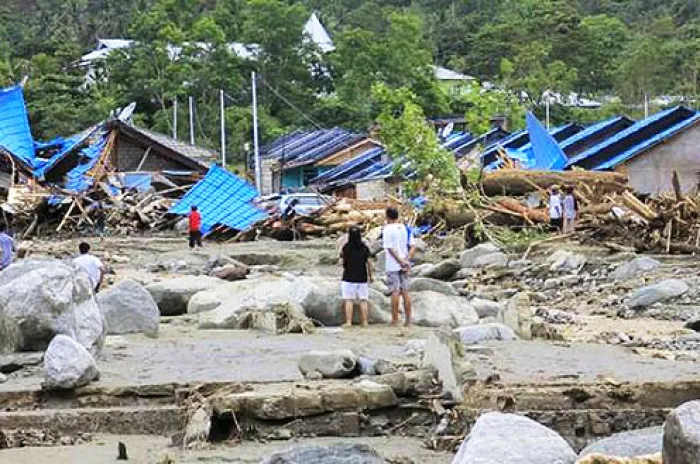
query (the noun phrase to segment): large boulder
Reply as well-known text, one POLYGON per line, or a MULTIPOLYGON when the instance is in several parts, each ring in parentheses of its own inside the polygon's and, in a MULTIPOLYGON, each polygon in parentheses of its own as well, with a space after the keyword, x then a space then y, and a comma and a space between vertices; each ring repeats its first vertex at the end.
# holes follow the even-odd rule
POLYGON ((492 243, 483 243, 485 244, 480 244, 461 253, 460 258, 460 263, 462 268, 471 268, 475 267, 473 262, 478 258, 482 256, 500 252, 500 249, 492 243))
POLYGON ((414 292, 431 291, 448 295, 455 296, 459 295, 458 291, 449 283, 436 279, 424 277, 419 277, 411 280, 410 290, 414 292))
POLYGON ((641 288, 631 293, 626 303, 627 306, 632 309, 642 309, 652 305, 657 302, 661 302, 676 298, 681 296, 688 292, 689 288, 688 284, 684 281, 679 279, 668 279, 655 284, 641 288))
POLYGON ((233 281, 242 280, 246 278, 250 272, 250 270, 247 266, 241 265, 232 264, 228 264, 221 267, 214 268, 210 273, 210 277, 215 277, 227 281, 233 281))
POLYGON ((430 269, 423 273, 423 276, 430 278, 442 280, 448 280, 452 278, 461 268, 460 261, 455 259, 449 259, 440 262, 436 264, 430 269))
POLYGON ((506 254, 502 252, 496 252, 477 257, 472 263, 472 267, 478 269, 484 269, 503 268, 507 267, 508 263, 508 258, 506 254))
POLYGON ((662 454, 664 463, 677 464, 695 464, 700 463, 700 401, 697 400, 684 403, 669 414, 663 427, 663 445, 662 454))
POLYGON ((455 330, 455 332, 463 344, 478 344, 487 341, 508 341, 517 340, 518 338, 514 331, 510 328, 498 323, 486 323, 488 324, 483 324, 461 327, 455 330))
POLYGON ((97 301, 105 317, 108 334, 143 333, 152 336, 157 335, 159 326, 160 313, 157 304, 149 292, 141 285, 131 280, 126 280, 118 283, 104 292, 98 294, 97 301))
POLYGON ((576 454, 565 440, 555 432, 526 417, 514 414, 505 414, 497 412, 491 412, 480 416, 454 458, 451 464, 540 464, 573 464, 576 460, 576 454))
POLYGON ((659 426, 618 433, 591 444, 585 448, 579 453, 579 457, 584 457, 589 455, 598 454, 617 457, 632 457, 655 454, 661 452, 663 441, 663 428, 659 426))
MULTIPOLYGON (((307 317, 325 326, 334 326, 341 325, 344 321, 340 284, 338 281, 320 280, 314 280, 310 289, 306 296, 301 302, 307 317)), ((369 287, 369 323, 374 324, 388 323, 390 319, 390 300, 378 290, 369 287)), ((359 307, 353 312, 353 322, 360 323, 359 307)))
POLYGON ((190 303, 189 312, 194 313, 199 312, 199 327, 205 329, 231 329, 240 328, 240 322, 241 318, 251 312, 262 313, 276 311, 282 304, 295 311, 301 311, 301 304, 306 298, 314 286, 307 278, 289 278, 270 278, 255 280, 248 280, 228 283, 221 287, 195 295, 190 303))
POLYGON ((95 361, 91 354, 80 344, 68 336, 58 334, 50 343, 44 356, 44 370, 45 378, 44 387, 48 389, 72 389, 86 385, 100 376, 95 361))
POLYGON ((93 295, 92 287, 86 275, 68 264, 55 260, 23 260, 12 265, 0 273, 0 335, 8 337, 0 345, 6 351, 44 351, 56 334, 62 334, 71 337, 95 354, 101 349, 105 334, 105 323, 103 315, 93 295))
POLYGON ((363 444, 344 444, 340 443, 327 446, 306 446, 298 447, 275 454, 263 461, 263 464, 308 464, 312 463, 317 464, 385 464, 386 462, 378 453, 368 446, 363 444))
POLYGON ((151 284, 146 287, 158 306, 161 315, 166 316, 175 316, 187 313, 188 304, 191 297, 197 293, 207 290, 210 290, 226 283, 218 278, 203 276, 187 276, 178 278, 163 280, 163 281, 151 284))
POLYGON ((614 270, 611 275, 615 280, 622 280, 631 278, 635 276, 644 274, 658 268, 661 264, 660 262, 650 257, 644 256, 643 257, 639 257, 627 262, 623 263, 614 270))
POLYGON ((304 376, 309 377, 319 376, 323 378, 345 378, 351 376, 355 370, 358 360, 357 356, 351 350, 336 350, 334 351, 311 351, 301 357, 298 363, 299 370, 304 376))
POLYGON ((477 313, 480 318, 495 318, 503 311, 503 307, 500 303, 490 300, 478 298, 474 298, 469 301, 472 306, 473 306, 477 313))
POLYGON ((547 258, 546 262, 550 269, 550 271, 556 272, 563 271, 574 271, 583 267, 587 261, 586 257, 580 254, 578 254, 565 250, 560 250, 555 251, 555 252, 547 258))
POLYGON ((412 321, 415 325, 429 327, 447 327, 454 328, 467 325, 476 324, 479 319, 478 315, 467 299, 457 296, 450 296, 431 291, 417 292, 412 295, 413 308, 412 321))

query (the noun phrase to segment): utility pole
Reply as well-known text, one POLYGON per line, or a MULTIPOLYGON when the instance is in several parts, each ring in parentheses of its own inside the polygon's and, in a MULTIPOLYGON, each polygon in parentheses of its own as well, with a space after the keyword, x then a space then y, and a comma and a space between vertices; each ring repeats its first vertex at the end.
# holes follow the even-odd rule
POLYGON ((254 152, 255 174, 255 185, 259 195, 261 192, 261 169, 259 153, 258 127, 257 106, 256 74, 254 71, 251 73, 252 85, 252 100, 253 122, 253 134, 254 152))
POLYGON ((545 107, 546 113, 545 117, 546 125, 546 129, 549 130, 550 128, 550 95, 548 90, 544 93, 545 99, 545 107))
POLYGON ((225 94, 223 88, 220 92, 220 120, 221 128, 220 126, 221 135, 220 133, 221 147, 221 157, 222 167, 226 170, 226 145, 225 122, 225 94))
POLYGON ((195 144, 195 139, 194 116, 194 104, 193 97, 189 95, 189 122, 190 140, 190 144, 193 145, 195 144))
POLYGON ((648 118, 649 114, 649 101, 648 96, 646 93, 644 96, 644 111, 645 119, 648 118))
POLYGON ((173 103, 173 139, 177 140, 178 136, 177 126, 178 120, 178 100, 174 98, 173 103))

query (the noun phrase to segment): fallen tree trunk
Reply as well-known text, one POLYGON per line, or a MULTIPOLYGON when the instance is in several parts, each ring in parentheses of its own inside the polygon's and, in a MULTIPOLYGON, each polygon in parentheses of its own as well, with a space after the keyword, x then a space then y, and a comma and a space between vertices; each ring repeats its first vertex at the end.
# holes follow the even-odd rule
POLYGON ((485 194, 489 196, 521 196, 538 191, 543 192, 555 185, 562 187, 569 186, 585 185, 587 190, 595 191, 599 195, 624 192, 628 188, 626 184, 627 180, 626 176, 613 172, 573 171, 552 172, 548 171, 530 171, 510 169, 504 169, 485 174, 482 180, 482 187, 485 194))

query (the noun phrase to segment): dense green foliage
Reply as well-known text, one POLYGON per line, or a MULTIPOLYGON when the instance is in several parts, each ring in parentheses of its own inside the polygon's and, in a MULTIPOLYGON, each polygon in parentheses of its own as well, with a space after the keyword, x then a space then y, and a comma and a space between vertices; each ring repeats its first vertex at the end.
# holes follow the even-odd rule
POLYGON ((0 85, 10 85, 28 76, 26 87, 32 125, 37 139, 69 134, 107 117, 110 111, 136 100, 138 123, 166 133, 172 133, 174 99, 179 101, 179 137, 187 138, 187 96, 193 96, 196 103, 196 130, 198 142, 217 148, 219 137, 218 89, 225 89, 228 150, 242 161, 250 134, 250 71, 260 73, 260 123, 263 142, 296 127, 344 125, 363 131, 384 111, 391 91, 401 89, 424 115, 464 114, 475 133, 485 128, 492 113, 506 114, 515 123, 521 122, 524 106, 542 114, 542 92, 575 92, 592 97, 615 96, 620 100, 597 111, 552 108, 554 123, 573 118, 588 122, 616 112, 639 113, 645 95, 682 95, 694 102, 700 76, 700 3, 686 0, 127 0, 4 0, 0 6, 0 85), (80 56, 94 47, 98 38, 134 38, 139 45, 110 57, 98 74, 108 77, 88 88, 81 88, 85 70, 78 65, 80 56), (484 94, 471 87, 457 93, 434 80, 432 67, 436 63, 496 84, 503 91, 484 94), (301 33, 311 11, 316 11, 333 36, 336 51, 322 54, 301 33), (243 59, 228 48, 230 42, 259 44, 257 60, 243 59), (176 61, 169 56, 168 44, 182 48, 176 61))

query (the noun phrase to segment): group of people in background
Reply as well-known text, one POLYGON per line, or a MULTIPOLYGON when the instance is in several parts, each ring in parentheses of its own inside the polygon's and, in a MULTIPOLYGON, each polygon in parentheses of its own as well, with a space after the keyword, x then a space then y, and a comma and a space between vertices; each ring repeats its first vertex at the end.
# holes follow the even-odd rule
POLYGON ((549 200, 549 210, 550 226, 555 230, 560 231, 565 234, 571 233, 575 231, 577 218, 579 213, 578 206, 574 193, 574 187, 566 187, 563 198, 558 187, 555 186, 551 188, 549 200))

